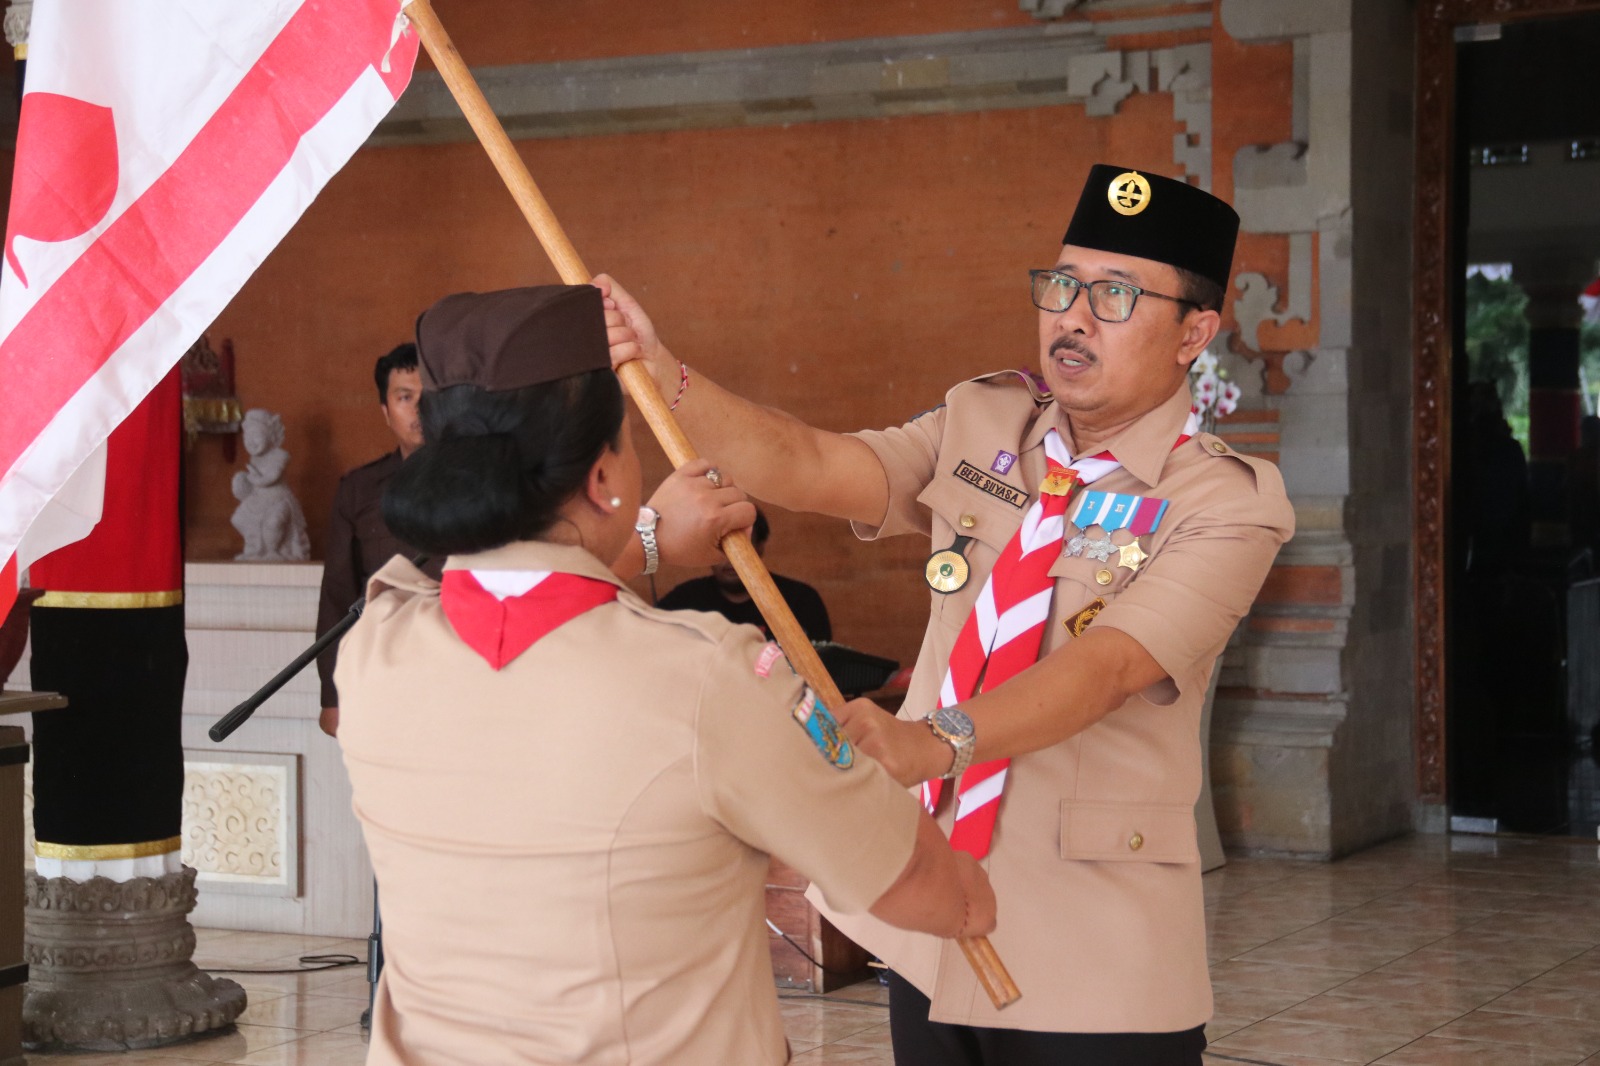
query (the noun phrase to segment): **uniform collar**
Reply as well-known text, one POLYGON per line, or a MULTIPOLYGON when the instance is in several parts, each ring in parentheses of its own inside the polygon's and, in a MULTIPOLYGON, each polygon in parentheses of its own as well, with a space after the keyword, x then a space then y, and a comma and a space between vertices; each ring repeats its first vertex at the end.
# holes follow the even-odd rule
MULTIPOLYGON (((1182 431, 1192 406, 1191 394, 1186 380, 1168 399, 1138 418, 1105 444, 1102 450, 1110 451, 1124 469, 1148 486, 1154 486, 1159 479, 1166 460, 1182 431)), ((1050 429, 1057 429, 1067 441, 1073 441, 1068 415, 1059 403, 1052 401, 1035 421, 1022 445, 1024 452, 1040 444, 1050 429)))
POLYGON ((583 547, 541 541, 520 541, 479 553, 452 555, 447 559, 444 569, 519 571, 550 571, 573 574, 626 587, 607 567, 583 547))

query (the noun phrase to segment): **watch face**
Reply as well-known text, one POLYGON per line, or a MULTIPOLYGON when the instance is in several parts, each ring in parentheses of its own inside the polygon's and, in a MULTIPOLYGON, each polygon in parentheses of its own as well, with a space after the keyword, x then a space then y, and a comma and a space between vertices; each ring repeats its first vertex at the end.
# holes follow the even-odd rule
POLYGON ((969 716, 957 707, 945 707, 937 709, 934 715, 934 723, 943 733, 956 737, 965 737, 973 734, 973 724, 969 716))
POLYGON ((659 516, 656 510, 647 506, 642 506, 639 511, 635 527, 636 530, 653 530, 657 523, 659 516))

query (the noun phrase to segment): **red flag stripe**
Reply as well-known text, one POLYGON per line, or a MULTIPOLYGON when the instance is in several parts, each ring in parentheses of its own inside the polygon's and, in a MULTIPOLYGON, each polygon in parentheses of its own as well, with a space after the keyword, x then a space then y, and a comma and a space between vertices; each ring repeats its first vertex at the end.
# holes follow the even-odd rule
MULTIPOLYGON (((19 590, 19 578, 15 553, 13 553, 0 568, 0 622, 4 621, 17 598, 19 590)), ((0 677, 0 685, 4 684, 5 678, 0 677)))
MULTIPOLYGON (((349 91, 360 75, 388 50, 398 8, 394 0, 363 0, 358 4, 307 0, 172 165, 91 245, 25 315, 0 346, 0 370, 10 394, 28 396, 0 425, 0 470, 9 471, 52 417, 215 250, 288 164, 302 139, 349 91)), ((416 47, 410 33, 396 49, 416 47)))

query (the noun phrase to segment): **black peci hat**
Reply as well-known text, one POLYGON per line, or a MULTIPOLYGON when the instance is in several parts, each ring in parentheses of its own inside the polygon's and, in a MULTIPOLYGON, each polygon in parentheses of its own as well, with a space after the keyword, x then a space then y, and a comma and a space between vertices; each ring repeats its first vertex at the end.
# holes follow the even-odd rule
POLYGON ((1062 243, 1147 259, 1185 269, 1227 288, 1240 221, 1237 213, 1224 201, 1185 182, 1105 164, 1093 166, 1062 243))
POLYGON ((443 298, 419 316, 416 329, 419 365, 424 389, 432 391, 469 383, 491 392, 523 388, 611 366, 601 291, 591 285, 550 285, 479 293, 459 293, 443 298))

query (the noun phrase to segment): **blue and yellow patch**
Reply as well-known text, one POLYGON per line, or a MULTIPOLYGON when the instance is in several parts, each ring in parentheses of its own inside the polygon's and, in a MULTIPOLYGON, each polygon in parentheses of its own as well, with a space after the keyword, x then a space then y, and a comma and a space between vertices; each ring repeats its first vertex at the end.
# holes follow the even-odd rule
POLYGON ((854 761, 854 753, 848 741, 843 735, 837 722, 827 708, 818 701, 811 689, 807 686, 802 699, 793 709, 793 716, 806 732, 820 753, 833 765, 841 770, 850 768, 854 761))

